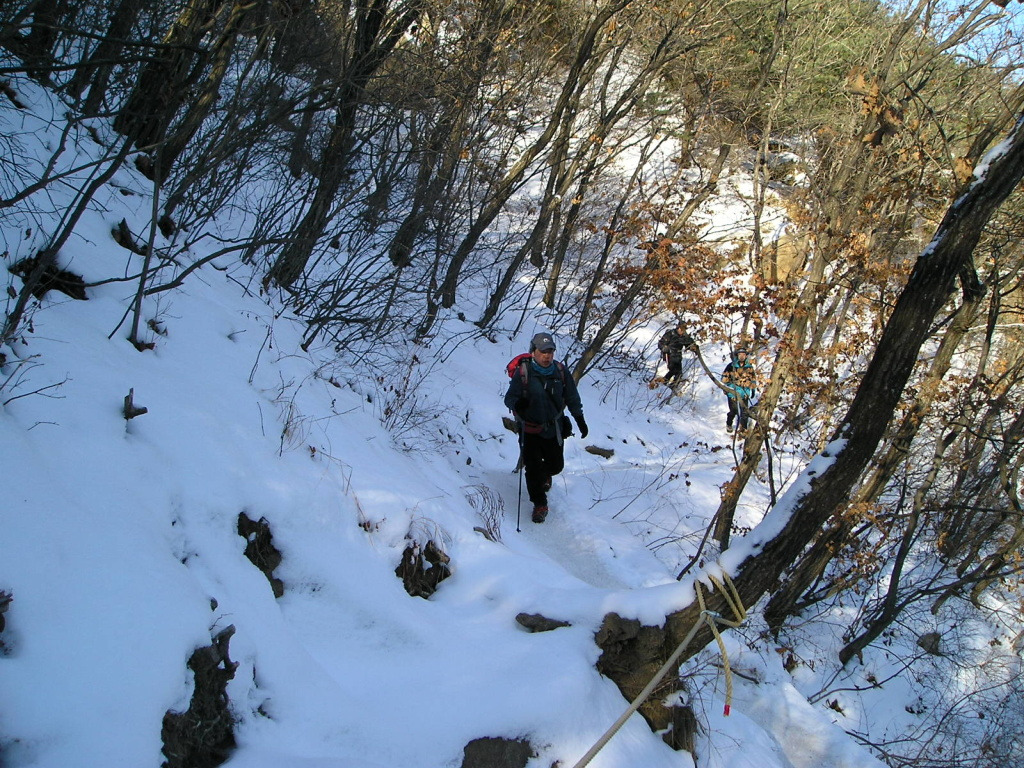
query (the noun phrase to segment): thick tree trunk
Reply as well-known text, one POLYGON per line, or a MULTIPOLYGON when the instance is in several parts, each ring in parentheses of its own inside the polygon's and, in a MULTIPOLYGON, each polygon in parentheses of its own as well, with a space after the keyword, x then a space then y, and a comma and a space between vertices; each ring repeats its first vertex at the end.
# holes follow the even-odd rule
MULTIPOLYGON (((913 440, 935 401, 941 382, 949 370, 955 353, 971 327, 979 311, 984 293, 976 277, 964 281, 964 302, 957 311, 944 336, 927 375, 917 388, 919 394, 890 439, 880 457, 873 462, 874 467, 867 481, 861 485, 851 502, 858 505, 870 504, 876 501, 897 469, 905 460, 913 440)), ((788 574, 783 587, 773 595, 764 612, 770 626, 777 627, 789 616, 799 610, 800 596, 822 577, 831 558, 853 532, 853 521, 845 519, 834 526, 827 535, 820 537, 788 574)))
MULTIPOLYGON (((781 573, 798 559, 836 509, 843 505, 866 468, 891 421, 920 350, 939 311, 950 298, 958 275, 969 262, 987 221, 1024 176, 1024 118, 1020 118, 1009 138, 979 166, 980 175, 946 213, 931 244, 920 256, 884 330, 853 401, 829 446, 816 458, 772 513, 743 542, 748 554, 731 563, 728 551, 722 556, 744 606, 751 606, 773 589, 781 573)), ((595 639, 603 652, 597 667, 617 683, 627 698, 633 699, 657 668, 671 653, 700 617, 700 607, 693 604, 666 617, 664 627, 643 627, 609 614, 595 639)), ((669 711, 656 700, 645 704, 640 711, 654 729, 667 726, 669 711)), ((702 628, 682 660, 690 657, 711 639, 710 631, 702 628)), ((708 609, 729 616, 728 603, 717 592, 708 599, 708 609)))

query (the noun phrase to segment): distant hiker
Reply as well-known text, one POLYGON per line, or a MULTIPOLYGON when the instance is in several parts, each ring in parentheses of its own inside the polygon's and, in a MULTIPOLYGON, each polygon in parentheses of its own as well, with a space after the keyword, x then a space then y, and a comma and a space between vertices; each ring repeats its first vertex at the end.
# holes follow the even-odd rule
POLYGON ((522 463, 529 497, 533 505, 532 521, 542 523, 548 514, 547 492, 551 487, 553 476, 559 474, 564 466, 563 440, 572 434, 569 419, 563 415, 567 407, 578 427, 581 439, 587 436, 588 428, 584 419, 581 400, 574 380, 562 363, 554 360, 555 345, 551 334, 542 332, 535 335, 531 341, 529 355, 520 355, 509 364, 510 383, 503 402, 515 415, 518 423, 522 463))
POLYGON ((735 351, 730 362, 723 371, 722 382, 726 390, 728 405, 728 413, 726 421, 727 431, 731 433, 733 429, 733 420, 737 420, 738 429, 742 432, 746 431, 748 422, 749 411, 756 393, 756 372, 748 357, 748 351, 746 347, 740 345, 735 351))
POLYGON ((661 353, 662 359, 667 365, 668 371, 663 380, 667 384, 678 382, 682 371, 682 354, 685 349, 696 350, 696 341, 687 333, 685 323, 679 322, 675 327, 667 330, 658 341, 658 348, 661 353))

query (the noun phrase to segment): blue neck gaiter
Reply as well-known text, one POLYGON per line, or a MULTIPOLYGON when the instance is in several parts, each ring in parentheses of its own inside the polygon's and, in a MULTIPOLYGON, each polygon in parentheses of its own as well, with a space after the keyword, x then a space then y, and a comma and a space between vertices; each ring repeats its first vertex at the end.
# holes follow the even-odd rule
POLYGON ((551 365, 544 367, 540 366, 535 360, 531 360, 532 369, 540 374, 546 376, 550 376, 554 374, 556 367, 553 361, 551 365))

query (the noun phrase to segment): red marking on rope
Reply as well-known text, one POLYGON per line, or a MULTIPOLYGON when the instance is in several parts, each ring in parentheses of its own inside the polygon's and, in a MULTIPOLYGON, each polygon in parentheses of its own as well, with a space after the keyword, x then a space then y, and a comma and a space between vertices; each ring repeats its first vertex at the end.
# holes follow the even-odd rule
POLYGON ((731 710, 731 706, 727 703, 724 707, 724 716, 728 717, 730 714, 731 710))

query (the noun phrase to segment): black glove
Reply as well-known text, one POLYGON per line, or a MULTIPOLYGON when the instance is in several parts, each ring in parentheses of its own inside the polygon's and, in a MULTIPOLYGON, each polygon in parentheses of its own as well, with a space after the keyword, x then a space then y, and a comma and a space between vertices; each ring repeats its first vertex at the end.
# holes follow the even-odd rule
POLYGON ((514 408, 515 412, 521 414, 529 408, 530 402, 528 398, 524 397, 520 397, 520 398, 516 400, 514 404, 514 408))
POLYGON ((579 434, 581 439, 586 438, 589 432, 588 427, 583 417, 576 418, 576 423, 579 430, 579 434))

